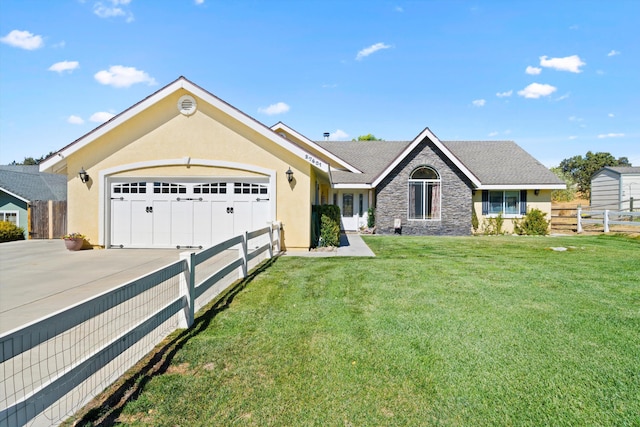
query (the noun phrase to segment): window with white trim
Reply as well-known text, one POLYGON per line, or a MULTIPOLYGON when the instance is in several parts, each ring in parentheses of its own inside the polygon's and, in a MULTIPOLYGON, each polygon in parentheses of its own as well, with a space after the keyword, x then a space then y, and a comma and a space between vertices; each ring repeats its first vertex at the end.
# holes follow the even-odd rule
POLYGON ((483 215, 497 216, 497 215, 501 214, 506 217, 512 217, 526 214, 526 190, 484 190, 482 196, 482 201, 483 205, 482 210, 483 215))
POLYGON ((0 211, 0 221, 7 221, 17 226, 19 226, 18 213, 18 211, 0 211))
POLYGON ((408 219, 413 220, 440 220, 441 212, 441 180, 437 171, 431 167, 425 166, 421 166, 412 172, 408 183, 409 199, 408 219))

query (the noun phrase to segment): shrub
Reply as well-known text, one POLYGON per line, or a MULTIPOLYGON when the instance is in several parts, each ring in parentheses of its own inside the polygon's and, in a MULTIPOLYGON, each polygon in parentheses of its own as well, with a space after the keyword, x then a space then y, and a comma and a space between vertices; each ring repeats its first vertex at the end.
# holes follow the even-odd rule
POLYGON ((500 235, 504 234, 503 228, 504 220, 501 213, 495 217, 489 218, 485 218, 483 225, 483 233, 486 235, 500 235))
POLYGON ((20 240, 24 240, 24 229, 8 221, 0 221, 0 242, 6 242, 20 240))
POLYGON ((323 214, 321 218, 320 239, 319 246, 324 247, 335 247, 339 246, 340 234, 340 229, 339 222, 337 222, 332 218, 325 214, 323 214))
POLYGON ((471 219, 472 226, 474 233, 477 233, 479 226, 479 222, 475 207, 472 210, 472 221, 471 219))
POLYGON ((370 228, 374 228, 375 224, 375 209, 372 207, 371 206, 368 210, 367 227, 370 228))
POLYGON ((525 217, 519 220, 514 220, 514 231, 520 235, 547 235, 549 231, 549 227, 550 221, 545 219, 546 213, 545 213, 538 209, 530 209, 527 213, 525 217))

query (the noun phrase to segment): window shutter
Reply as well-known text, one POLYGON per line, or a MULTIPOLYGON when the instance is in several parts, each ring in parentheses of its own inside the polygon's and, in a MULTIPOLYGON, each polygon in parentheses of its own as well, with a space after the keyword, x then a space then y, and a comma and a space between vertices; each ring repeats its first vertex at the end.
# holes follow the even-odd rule
POLYGON ((488 215, 489 211, 489 194, 488 190, 483 190, 482 193, 482 215, 488 215))
POLYGON ((527 190, 521 190, 520 195, 520 214, 522 215, 526 215, 527 213, 527 190))

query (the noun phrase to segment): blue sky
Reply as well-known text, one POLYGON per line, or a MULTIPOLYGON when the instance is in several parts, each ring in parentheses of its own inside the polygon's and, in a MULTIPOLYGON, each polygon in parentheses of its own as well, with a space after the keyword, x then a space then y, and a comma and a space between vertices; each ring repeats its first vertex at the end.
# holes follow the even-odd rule
POLYGON ((369 132, 384 140, 411 140, 427 126, 442 140, 514 140, 549 168, 570 156, 600 151, 628 157, 634 165, 640 165, 640 1, 456 1, 260 0, 252 1, 188 0, 1 0, 0 9, 0 165, 56 151, 182 75, 266 125, 281 121, 312 139, 322 139, 323 132, 330 132, 333 139, 351 139, 369 132))

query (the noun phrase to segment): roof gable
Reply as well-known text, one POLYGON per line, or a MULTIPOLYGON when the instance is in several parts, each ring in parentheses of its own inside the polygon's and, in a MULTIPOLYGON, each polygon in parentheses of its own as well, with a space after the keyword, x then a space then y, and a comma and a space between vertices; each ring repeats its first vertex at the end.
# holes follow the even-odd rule
POLYGON ((480 182, 476 176, 461 162, 457 159, 445 145, 431 132, 429 128, 425 128, 392 162, 376 177, 372 184, 375 187, 403 160, 412 152, 415 147, 426 140, 434 145, 468 178, 476 187, 480 187, 480 182))
POLYGON ((285 139, 266 126, 207 91, 182 76, 114 117, 60 150, 55 154, 43 161, 40 165, 40 171, 55 171, 61 169, 59 165, 66 162, 65 158, 91 143, 115 128, 174 93, 182 89, 205 101, 217 109, 297 156, 322 170, 328 171, 328 165, 323 162, 313 162, 310 158, 309 153, 294 143, 285 139))
POLYGON ((341 168, 349 170, 351 172, 358 174, 363 172, 345 160, 345 157, 340 157, 322 147, 322 145, 309 139, 282 122, 278 122, 270 128, 282 137, 288 139, 288 135, 296 139, 295 143, 304 145, 304 148, 320 156, 328 163, 334 162, 330 165, 334 168, 341 168))

